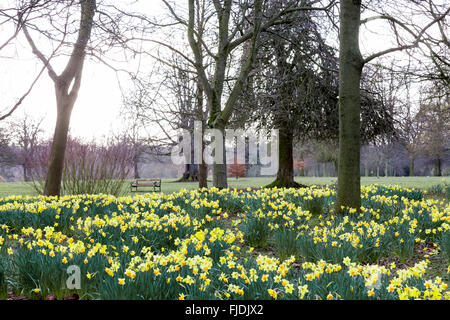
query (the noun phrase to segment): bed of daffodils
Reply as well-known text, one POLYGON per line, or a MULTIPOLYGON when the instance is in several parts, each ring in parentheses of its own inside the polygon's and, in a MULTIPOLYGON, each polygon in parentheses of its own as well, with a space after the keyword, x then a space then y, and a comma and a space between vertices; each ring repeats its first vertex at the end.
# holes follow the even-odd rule
POLYGON ((60 297, 75 291, 83 299, 338 299, 450 299, 448 284, 450 252, 450 203, 443 201, 425 200, 421 191, 393 186, 371 186, 362 188, 362 210, 349 209, 346 214, 334 214, 335 193, 333 189, 315 187, 300 189, 221 190, 207 189, 192 191, 181 190, 173 194, 152 194, 129 197, 116 197, 105 195, 66 196, 62 198, 15 196, 0 199, 0 297, 6 297, 8 290, 32 298, 45 297, 50 294, 60 297), (74 265, 81 276, 79 289, 68 288, 67 280, 74 265), (444 271, 435 276, 429 270, 434 261, 441 261, 444 271), (423 254, 417 258, 418 247, 423 254))

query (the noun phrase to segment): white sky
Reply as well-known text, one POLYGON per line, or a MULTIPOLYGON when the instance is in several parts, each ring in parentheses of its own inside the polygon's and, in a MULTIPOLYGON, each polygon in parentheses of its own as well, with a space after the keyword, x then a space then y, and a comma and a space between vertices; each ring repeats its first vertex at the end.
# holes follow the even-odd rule
MULTIPOLYGON (((127 76, 123 74, 118 74, 103 64, 94 62, 88 58, 85 62, 82 80, 82 85, 72 115, 70 129, 72 135, 87 138, 100 137, 108 134, 111 128, 120 128, 121 120, 118 115, 122 102, 122 98, 118 80, 118 75, 121 79, 120 85, 127 87, 127 76)), ((0 98, 0 114, 14 105, 18 98, 24 94, 41 69, 43 65, 33 54, 24 36, 20 34, 16 41, 9 47, 0 52, 0 98)), ((38 118, 45 117, 43 127, 48 136, 52 136, 56 119, 56 104, 53 83, 45 70, 30 94, 16 112, 15 117, 26 113, 38 118)), ((150 1, 141 1, 144 10, 157 14, 161 11, 160 6, 155 6, 155 2, 160 0, 152 0, 150 1)), ((67 56, 60 59, 52 59, 52 64, 58 75, 63 69, 67 61, 67 56)), ((0 27, 0 40, 11 35, 10 30, 5 30, 0 27)), ((39 42, 39 38, 35 38, 38 48, 45 53, 51 52, 39 42)), ((129 65, 130 71, 136 62, 130 61, 129 65)), ((132 0, 120 0, 124 3, 135 2, 132 0)))
MULTIPOLYGON (((80 93, 74 108, 71 121, 71 134, 86 138, 106 136, 112 127, 120 128, 121 120, 118 116, 122 101, 116 73, 101 64, 96 64, 87 59, 85 65, 80 93)), ((16 43, 0 53, 0 113, 14 104, 17 99, 26 91, 29 85, 42 67, 41 63, 32 54, 22 34, 16 43)), ((53 132, 56 114, 56 106, 54 94, 53 83, 45 72, 16 115, 19 115, 24 112, 39 117, 45 116, 44 127, 50 136, 53 132)), ((361 31, 361 48, 364 55, 373 52, 388 48, 393 45, 393 37, 389 36, 389 31, 386 22, 374 21, 369 25, 370 33, 365 27, 361 31), (376 29, 376 33, 371 32, 376 29)), ((161 8, 161 0, 142 1, 142 9, 153 14, 162 14, 161 8)), ((152 63, 151 58, 147 57, 142 60, 143 65, 152 63)), ((0 41, 7 34, 0 28, 0 41)), ((57 74, 62 70, 56 64, 57 74)), ((184 4, 186 0, 177 0, 180 4, 184 4)), ((120 83, 126 87, 126 81, 120 83)))

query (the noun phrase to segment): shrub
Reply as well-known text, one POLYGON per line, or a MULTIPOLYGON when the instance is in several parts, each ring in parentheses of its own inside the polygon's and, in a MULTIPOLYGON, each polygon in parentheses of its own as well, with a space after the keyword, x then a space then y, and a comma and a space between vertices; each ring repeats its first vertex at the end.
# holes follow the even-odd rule
MULTIPOLYGON (((121 195, 124 191, 124 185, 133 167, 132 157, 133 153, 130 146, 120 143, 109 141, 103 146, 99 145, 94 142, 86 143, 74 138, 68 138, 66 153, 64 164, 62 183, 62 194, 97 194, 101 193, 115 195, 121 195)), ((43 193, 44 185, 51 146, 50 141, 38 146, 35 156, 34 166, 31 170, 34 189, 40 194, 43 193)))
POLYGON ((238 161, 236 160, 235 159, 234 163, 228 164, 227 167, 227 172, 229 177, 234 177, 237 179, 240 177, 247 177, 248 165, 236 162, 238 161))

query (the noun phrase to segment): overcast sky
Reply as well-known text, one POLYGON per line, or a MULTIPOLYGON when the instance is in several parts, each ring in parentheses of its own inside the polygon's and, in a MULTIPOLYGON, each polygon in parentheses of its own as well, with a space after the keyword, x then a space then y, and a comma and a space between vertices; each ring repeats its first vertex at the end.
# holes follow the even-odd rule
MULTIPOLYGON (((89 138, 107 135, 111 128, 119 128, 122 122, 118 115, 122 100, 116 73, 102 64, 97 64, 88 59, 85 64, 81 90, 72 115, 71 126, 71 133, 76 136, 89 138)), ((32 80, 42 67, 41 63, 31 54, 30 49, 22 33, 15 43, 6 50, 0 51, 0 97, 0 112, 12 106, 27 89, 32 80)), ((44 126, 49 136, 53 133, 56 114, 56 107, 53 84, 46 72, 41 78, 31 94, 27 97, 17 114, 27 113, 39 117, 45 116, 44 126)), ((373 21, 368 27, 361 30, 361 50, 365 54, 391 47, 394 39, 390 34, 390 30, 383 21, 373 21)), ((162 0, 141 1, 140 8, 146 12, 158 15, 164 14, 162 8, 162 0)), ((125 74, 120 82, 125 89, 128 87, 125 74)), ((154 63, 147 57, 140 62, 144 65, 154 63)), ((0 27, 1 41, 6 35, 6 30, 0 27)), ((65 61, 61 61, 60 69, 57 62, 55 68, 60 72, 65 61)), ((184 4, 186 0, 177 0, 180 4, 184 4)), ((137 61, 130 62, 133 69, 137 61)), ((401 58, 401 53, 396 55, 401 58)), ((120 0, 125 3, 128 0, 120 0)))
MULTIPOLYGON (((118 115, 122 102, 121 90, 118 79, 125 90, 130 84, 125 74, 118 74, 103 64, 94 62, 88 58, 85 63, 81 89, 72 114, 70 130, 73 135, 87 138, 98 137, 108 134, 111 128, 120 127, 121 121, 118 115)), ((27 91, 34 78, 42 68, 42 63, 33 55, 24 35, 20 34, 15 43, 0 53, 0 97, 0 113, 14 105, 20 96, 27 91)), ((53 83, 45 71, 40 79, 15 115, 19 116, 25 112, 37 118, 45 117, 43 126, 49 136, 53 133, 56 116, 56 104, 53 83)), ((160 3, 156 6, 154 2, 162 2, 157 0, 142 1, 140 6, 148 12, 159 14, 162 8, 160 3)), ((61 73, 67 61, 67 57, 51 61, 57 73, 61 73)), ((5 28, 0 27, 0 40, 10 35, 5 28)), ((42 43, 35 39, 39 48, 44 52, 50 52, 49 47, 45 48, 42 43)), ((129 70, 134 71, 137 61, 129 61, 129 70)), ((118 0, 125 3, 134 2, 134 0, 118 0)), ((153 63, 148 59, 144 63, 153 63)))

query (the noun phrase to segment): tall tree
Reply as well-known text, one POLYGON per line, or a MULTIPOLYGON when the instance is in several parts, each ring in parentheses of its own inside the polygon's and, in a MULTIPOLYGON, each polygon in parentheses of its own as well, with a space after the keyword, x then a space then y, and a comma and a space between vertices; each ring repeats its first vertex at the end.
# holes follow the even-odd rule
MULTIPOLYGON (((120 9, 120 2, 109 3, 105 0, 97 2, 96 0, 45 0, 47 1, 32 1, 46 6, 33 11, 33 15, 24 22, 21 29, 33 53, 43 65, 43 70, 47 70, 50 78, 53 82, 55 91, 57 115, 44 191, 45 195, 60 195, 62 174, 69 127, 72 112, 80 90, 83 71, 87 56, 117 72, 126 70, 115 68, 106 53, 118 48, 126 55, 130 52, 137 55, 141 51, 133 45, 143 43, 136 35, 142 35, 147 33, 150 27, 143 23, 145 17, 128 12, 133 8, 120 9), (68 57, 59 75, 54 67, 57 59, 58 66, 64 61, 64 57, 68 57), (52 52, 47 54, 48 48, 52 48, 52 52)), ((117 58, 112 60, 120 64, 117 58)))
MULTIPOLYGON (((360 185, 360 107, 361 103, 360 86, 362 71, 364 66, 371 61, 386 54, 417 47, 422 40, 423 36, 430 27, 444 18, 450 12, 450 8, 440 15, 435 17, 419 30, 412 30, 408 25, 397 18, 386 14, 372 17, 361 20, 361 0, 341 0, 340 5, 340 30, 339 39, 340 43, 339 70, 339 161, 336 211, 341 212, 343 207, 351 207, 359 210, 361 206, 360 185), (413 37, 412 41, 400 43, 396 46, 373 54, 365 58, 362 56, 359 45, 359 35, 360 25, 376 19, 388 20, 396 28, 400 28, 413 37)), ((396 33, 398 42, 404 40, 396 33)))
MULTIPOLYGON (((246 81, 252 69, 254 60, 259 46, 258 43, 261 32, 265 32, 275 25, 286 23, 285 16, 294 11, 305 10, 327 10, 334 4, 334 0, 329 1, 327 6, 321 7, 313 6, 322 1, 287 1, 278 12, 273 12, 266 16, 266 0, 244 1, 235 5, 233 0, 213 1, 213 14, 217 20, 217 40, 214 44, 215 50, 207 46, 205 39, 200 37, 196 27, 195 12, 199 1, 189 0, 188 5, 189 16, 187 21, 182 19, 175 14, 173 9, 168 5, 178 22, 186 26, 189 43, 194 57, 192 63, 195 67, 207 101, 209 115, 208 124, 209 128, 216 129, 222 133, 223 141, 219 141, 225 151, 225 129, 233 113, 238 99, 242 91, 246 81), (244 61, 236 71, 235 80, 231 86, 228 82, 229 89, 225 91, 226 79, 226 72, 234 51, 242 47, 247 42, 244 61), (202 58, 202 49, 213 57, 212 76, 208 77, 202 58)), ((226 156, 223 152, 223 158, 213 164, 213 185, 220 188, 227 188, 226 156)))
MULTIPOLYGON (((195 31, 195 0, 189 0, 188 40, 195 58, 195 64, 202 86, 207 98, 209 109, 209 117, 208 124, 210 128, 219 130, 222 134, 222 141, 217 141, 224 147, 221 149, 225 150, 225 128, 232 114, 234 106, 245 82, 252 67, 262 20, 262 0, 255 0, 254 4, 253 23, 253 27, 245 40, 241 38, 233 40, 234 35, 239 31, 239 26, 230 34, 230 19, 232 11, 232 0, 225 0, 223 4, 218 1, 214 1, 214 5, 219 25, 218 30, 218 42, 217 46, 218 50, 215 56, 216 63, 212 82, 208 79, 204 67, 201 63, 202 56, 200 52, 201 44, 202 39, 197 38, 195 31), (238 46, 247 39, 251 39, 251 46, 247 56, 246 63, 240 71, 234 86, 229 95, 222 111, 222 103, 226 72, 227 63, 231 52, 238 46)), ((227 188, 226 156, 224 151, 222 157, 218 161, 213 163, 213 186, 221 188, 227 188)))
POLYGON ((54 83, 57 107, 57 116, 50 156, 44 191, 44 195, 60 195, 64 160, 71 115, 75 103, 80 89, 83 69, 87 46, 91 35, 96 7, 96 0, 80 0, 79 4, 80 8, 80 23, 78 31, 78 35, 68 62, 62 73, 58 75, 49 61, 37 47, 26 26, 23 27, 23 31, 31 47, 33 52, 41 61, 47 69, 50 77, 54 83))
MULTIPOLYGON (((136 119, 140 119, 141 127, 153 126, 158 129, 159 133, 154 133, 153 139, 147 139, 172 146, 178 143, 178 130, 188 131, 192 135, 196 129, 195 122, 202 123, 202 129, 206 126, 207 114, 205 108, 203 91, 195 72, 189 64, 179 56, 172 53, 171 58, 158 58, 162 62, 157 72, 164 77, 134 78, 135 89, 124 99, 124 109, 128 114, 132 113, 136 119)), ((199 181, 199 188, 207 187, 207 165, 204 161, 195 164, 194 153, 194 139, 191 139, 191 156, 185 164, 185 170, 179 181, 199 181)), ((202 130, 202 145, 200 149, 202 155, 205 148, 205 143, 202 130)))
MULTIPOLYGON (((294 180, 293 153, 293 143, 307 144, 312 141, 327 147, 318 160, 322 162, 337 161, 337 152, 338 122, 336 118, 338 89, 337 59, 334 48, 326 43, 322 29, 324 20, 309 12, 291 12, 289 23, 273 27, 270 32, 261 35, 261 45, 256 57, 255 68, 245 88, 245 93, 241 94, 239 108, 245 111, 248 123, 257 123, 262 127, 271 127, 279 130, 279 165, 276 179, 266 187, 300 187, 294 180)), ((379 93, 361 88, 363 97, 361 116, 366 125, 361 128, 361 137, 366 141, 372 140, 377 136, 390 130, 392 126, 392 119, 379 97, 379 93)), ((279 3, 274 1, 275 10, 279 3)))
MULTIPOLYGON (((318 138, 321 129, 324 137, 328 133, 325 125, 319 130, 313 129, 336 104, 336 78, 333 68, 335 64, 334 50, 326 44, 320 33, 318 25, 310 12, 298 11, 292 13, 289 17, 291 22, 272 28, 270 33, 261 34, 261 46, 256 58, 256 68, 251 77, 245 94, 243 94, 244 104, 254 109, 252 121, 257 120, 263 126, 269 126, 279 129, 279 153, 277 177, 268 187, 300 187, 301 185, 294 181, 293 152, 293 147, 296 140, 304 142, 308 139, 318 138), (247 92, 254 92, 246 99, 247 92), (255 101, 260 105, 255 107, 255 101)), ((278 10, 279 3, 273 1, 274 11, 278 10)))

